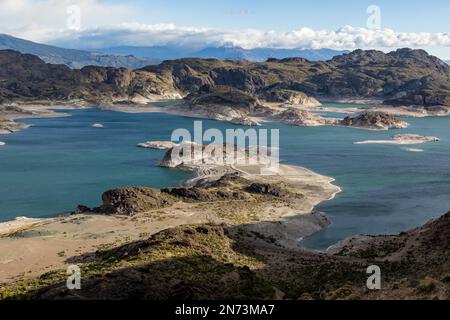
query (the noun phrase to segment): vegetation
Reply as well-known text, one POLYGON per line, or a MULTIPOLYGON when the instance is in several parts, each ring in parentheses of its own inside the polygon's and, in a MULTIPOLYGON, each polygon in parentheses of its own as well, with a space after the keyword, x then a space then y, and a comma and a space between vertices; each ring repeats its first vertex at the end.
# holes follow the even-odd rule
POLYGON ((403 298, 450 299, 449 272, 449 236, 450 212, 441 218, 422 227, 397 236, 383 236, 351 240, 352 245, 345 248, 345 254, 324 254, 284 248, 272 243, 271 238, 254 232, 247 232, 240 226, 215 225, 211 224, 184 226, 163 231, 145 240, 133 242, 114 248, 105 248, 93 254, 86 254, 68 259, 68 263, 82 264, 83 289, 71 291, 65 287, 65 272, 51 272, 36 279, 23 281, 0 288, 0 297, 18 299, 190 299, 356 299, 403 298), (366 267, 373 264, 380 266, 382 273, 382 291, 369 291, 365 287, 367 277, 366 267))

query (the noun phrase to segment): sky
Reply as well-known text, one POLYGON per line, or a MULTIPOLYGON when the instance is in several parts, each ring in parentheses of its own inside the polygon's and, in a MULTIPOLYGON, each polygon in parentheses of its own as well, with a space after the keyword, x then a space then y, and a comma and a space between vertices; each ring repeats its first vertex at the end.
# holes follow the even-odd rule
POLYGON ((290 48, 375 49, 388 51, 401 47, 422 48, 442 58, 450 59, 450 2, 445 0, 374 0, 370 1, 362 0, 270 0, 133 0, 129 1, 107 0, 0 0, 0 32, 39 42, 54 44, 74 48, 95 49, 120 45, 144 46, 180 44, 193 47, 231 45, 247 48, 267 47, 290 48))

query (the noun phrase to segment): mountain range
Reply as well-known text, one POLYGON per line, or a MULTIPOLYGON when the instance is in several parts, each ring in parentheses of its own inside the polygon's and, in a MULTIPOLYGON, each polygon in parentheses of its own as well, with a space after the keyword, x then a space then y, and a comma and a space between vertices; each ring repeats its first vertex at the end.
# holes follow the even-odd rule
POLYGON ((350 98, 382 100, 391 105, 435 106, 440 105, 450 106, 450 65, 424 51, 405 48, 388 53, 372 50, 357 50, 347 54, 337 56, 330 60, 314 62, 301 58, 269 59, 265 62, 257 62, 191 58, 166 61, 158 65, 150 65, 134 71, 122 68, 88 66, 78 70, 73 70, 63 65, 47 64, 36 56, 24 54, 10 50, 0 51, 0 101, 9 102, 16 100, 62 100, 79 99, 93 103, 118 102, 143 102, 158 98, 175 98, 198 92, 205 86, 226 86, 238 89, 259 98, 274 90, 292 90, 302 92, 312 97, 337 99, 350 98))
POLYGON ((350 51, 341 51, 329 49, 285 49, 267 48, 245 49, 234 46, 206 47, 198 50, 186 47, 176 46, 154 46, 150 47, 128 46, 120 46, 100 49, 100 51, 112 54, 131 54, 140 58, 149 58, 165 60, 169 60, 185 58, 211 58, 225 60, 233 60, 244 61, 263 62, 270 58, 275 58, 279 59, 297 57, 303 58, 312 61, 325 61, 330 59, 337 55, 347 53, 350 51))
POLYGON ((139 46, 122 46, 107 48, 96 49, 95 51, 63 48, 56 46, 38 43, 18 38, 4 34, 0 34, 0 50, 14 50, 26 54, 32 54, 38 56, 47 63, 58 64, 65 64, 71 68, 78 69, 88 65, 111 67, 125 67, 131 69, 135 69, 143 67, 147 65, 156 64, 164 60, 170 60, 190 57, 199 58, 210 58, 236 60, 259 61, 264 61, 270 58, 276 58, 301 57, 313 61, 328 60, 335 56, 349 51, 339 51, 328 49, 320 49, 316 50, 310 49, 277 49, 263 48, 247 50, 239 47, 221 46, 223 47, 207 47, 200 49, 194 49, 189 47, 177 46, 153 46, 149 47, 139 46))
POLYGON ((158 59, 149 59, 137 58, 132 55, 125 55, 113 54, 72 49, 67 49, 49 45, 41 44, 4 34, 0 34, 0 50, 11 49, 26 54, 32 54, 38 56, 47 63, 58 64, 64 64, 72 68, 81 68, 88 65, 92 65, 110 67, 125 67, 133 69, 160 62, 158 59))

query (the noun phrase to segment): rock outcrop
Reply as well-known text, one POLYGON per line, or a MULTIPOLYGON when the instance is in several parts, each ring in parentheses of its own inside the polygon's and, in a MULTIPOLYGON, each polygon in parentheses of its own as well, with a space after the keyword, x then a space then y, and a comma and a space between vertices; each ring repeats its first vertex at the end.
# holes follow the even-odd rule
POLYGON ((294 108, 289 108, 285 110, 280 112, 276 112, 270 117, 276 120, 287 124, 301 126, 315 126, 330 125, 334 125, 338 124, 338 120, 333 118, 325 118, 307 111, 294 108))
POLYGON ((0 119, 0 135, 10 134, 11 133, 16 132, 28 127, 29 125, 22 123, 9 120, 4 120, 0 119))
POLYGON ((170 111, 193 116, 229 122, 237 124, 252 126, 253 125, 259 125, 259 123, 251 118, 253 114, 263 107, 258 99, 251 95, 235 88, 224 86, 213 86, 203 85, 198 92, 189 95, 184 99, 186 103, 165 108, 170 111))
POLYGON ((393 116, 386 113, 376 112, 364 112, 354 116, 348 116, 339 123, 344 126, 354 127, 378 130, 399 129, 408 127, 408 124, 404 121, 400 120, 393 116))
MULTIPOLYGON (((105 192, 102 196, 103 205, 99 207, 92 209, 92 212, 99 214, 118 215, 131 215, 165 207, 172 205, 175 199, 162 192, 159 190, 140 187, 130 187, 132 188, 116 189, 105 192)), ((86 207, 84 207, 84 211, 88 211, 86 207)))
POLYGON ((319 101, 312 97, 310 97, 304 93, 300 91, 291 90, 283 89, 272 89, 264 92, 264 99, 268 102, 281 103, 293 105, 300 105, 310 107, 320 106, 321 104, 319 101))

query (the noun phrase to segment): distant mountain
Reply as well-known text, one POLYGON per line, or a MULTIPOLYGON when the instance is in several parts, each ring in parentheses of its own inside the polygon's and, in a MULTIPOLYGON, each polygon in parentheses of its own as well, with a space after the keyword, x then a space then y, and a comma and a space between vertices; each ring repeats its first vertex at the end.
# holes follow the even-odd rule
POLYGON ((332 59, 334 56, 348 53, 348 51, 339 51, 328 49, 282 49, 260 48, 248 50, 242 48, 236 47, 229 48, 225 47, 219 48, 207 48, 196 53, 196 57, 203 58, 215 58, 235 60, 245 60, 259 62, 265 61, 270 58, 283 59, 297 57, 306 59, 310 61, 324 61, 332 59))
POLYGON ((184 47, 176 46, 117 46, 119 47, 102 48, 98 50, 105 53, 125 55, 132 55, 139 58, 146 58, 164 60, 171 60, 178 59, 186 57, 191 57, 195 56, 196 50, 184 47))
POLYGON ((140 47, 126 46, 120 46, 118 47, 104 48, 99 51, 115 54, 131 54, 137 57, 144 58, 154 58, 164 60, 170 60, 184 58, 209 58, 233 60, 244 60, 256 62, 260 62, 265 61, 270 58, 284 59, 285 58, 300 57, 312 61, 324 61, 332 59, 334 56, 348 53, 348 51, 340 51, 328 49, 276 49, 268 48, 244 49, 240 47, 208 47, 200 50, 196 50, 189 48, 170 46, 140 47))
POLYGON ((445 60, 446 63, 450 65, 450 60, 445 60))
POLYGON ((59 47, 41 44, 4 34, 0 34, 0 50, 9 49, 38 56, 47 63, 58 64, 64 64, 72 68, 81 68, 88 65, 115 67, 125 67, 133 69, 143 67, 150 64, 158 63, 161 61, 154 59, 147 59, 137 58, 131 55, 121 55, 105 53, 61 48, 59 47))

